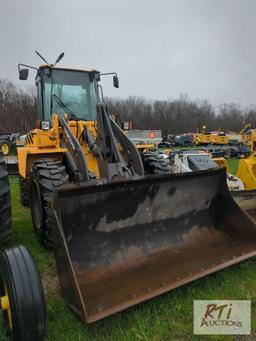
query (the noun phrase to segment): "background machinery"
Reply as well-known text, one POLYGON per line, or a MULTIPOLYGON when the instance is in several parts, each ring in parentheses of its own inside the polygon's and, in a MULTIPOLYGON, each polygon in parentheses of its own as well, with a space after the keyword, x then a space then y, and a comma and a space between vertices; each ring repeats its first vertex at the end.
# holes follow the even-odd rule
POLYGON ((227 173, 226 175, 227 179, 227 184, 230 191, 244 191, 244 186, 241 180, 237 177, 233 175, 228 172, 228 165, 224 157, 212 158, 209 155, 206 151, 196 150, 188 150, 186 151, 180 151, 174 152, 170 154, 171 166, 171 172, 176 173, 182 173, 200 171, 200 170, 215 169, 221 167, 226 169, 227 173))
POLYGON ((217 145, 225 145, 229 144, 229 136, 227 135, 223 132, 221 126, 216 132, 212 132, 206 131, 206 126, 203 126, 202 131, 203 132, 194 134, 194 141, 196 145, 210 145, 208 144, 217 145))
POLYGON ((0 149, 2 152, 4 156, 5 156, 9 155, 11 147, 12 146, 14 146, 17 139, 19 138, 20 134, 18 133, 13 133, 9 134, 0 134, 0 149))
MULTIPOLYGON (((53 246, 62 294, 72 310, 84 321, 93 322, 196 279, 256 255, 256 225, 238 206, 231 197, 226 182, 226 173, 224 169, 217 169, 179 174, 171 174, 164 169, 163 174, 146 174, 142 156, 123 131, 110 116, 103 100, 100 78, 103 74, 96 70, 77 70, 58 68, 48 63, 38 68, 36 78, 38 105, 36 129, 27 134, 24 147, 18 148, 19 170, 22 182, 29 195, 33 223, 38 240, 46 247, 53 246)), ((28 69, 20 69, 20 79, 28 78, 28 69)), ((114 86, 118 88, 118 77, 114 74, 114 86)), ((56 62, 62 58, 62 53, 56 62)))

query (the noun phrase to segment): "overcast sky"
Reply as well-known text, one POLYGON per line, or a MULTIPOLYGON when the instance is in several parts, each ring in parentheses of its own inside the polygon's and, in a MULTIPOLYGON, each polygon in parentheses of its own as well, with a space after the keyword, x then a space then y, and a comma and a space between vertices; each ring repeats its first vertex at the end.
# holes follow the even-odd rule
MULTIPOLYGON (((0 16, 0 40, 1 52, 0 77, 11 79, 19 84, 17 72, 17 63, 21 62, 36 65, 41 63, 34 50, 40 51, 50 62, 54 61, 59 53, 65 51, 65 56, 59 66, 86 67, 97 68, 103 72, 116 71, 120 79, 120 90, 113 89, 111 79, 103 81, 105 95, 122 97, 133 96, 143 96, 149 99, 158 99, 177 98, 180 93, 187 93, 192 99, 207 98, 215 104, 226 102, 239 102, 244 105, 256 104, 256 0, 104 0, 100 1, 86 0, 2 0, 0 16)), ((34 75, 30 74, 30 83, 34 75)))

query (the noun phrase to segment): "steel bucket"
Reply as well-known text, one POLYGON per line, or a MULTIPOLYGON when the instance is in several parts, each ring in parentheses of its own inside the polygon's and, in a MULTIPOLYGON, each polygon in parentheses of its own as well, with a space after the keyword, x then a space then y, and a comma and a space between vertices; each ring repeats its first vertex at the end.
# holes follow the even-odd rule
POLYGON ((227 187, 225 169, 220 169, 193 173, 147 177, 135 179, 114 180, 106 184, 93 182, 76 185, 65 185, 59 189, 55 198, 54 207, 56 221, 55 238, 55 253, 62 294, 72 309, 86 322, 93 322, 204 276, 256 255, 256 226, 252 219, 234 202, 227 187))

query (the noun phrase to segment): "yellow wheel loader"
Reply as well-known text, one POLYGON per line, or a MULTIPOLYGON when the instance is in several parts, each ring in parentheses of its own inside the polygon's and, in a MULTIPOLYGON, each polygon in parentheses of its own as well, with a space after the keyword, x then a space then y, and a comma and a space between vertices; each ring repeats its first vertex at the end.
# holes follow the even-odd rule
MULTIPOLYGON (((19 169, 21 177, 28 185, 33 223, 39 241, 46 246, 53 244, 62 295, 75 313, 84 321, 91 323, 201 277, 256 255, 256 225, 233 200, 227 187, 225 169, 219 169, 179 174, 145 174, 142 158, 135 147, 122 130, 111 118, 103 100, 100 79, 104 75, 95 70, 76 70, 61 68, 48 64, 37 68, 36 82, 38 94, 37 128, 27 134, 25 146, 18 149, 19 169)), ((28 70, 19 65, 21 79, 27 79, 28 70)), ((114 85, 118 87, 118 79, 114 74, 114 85)))

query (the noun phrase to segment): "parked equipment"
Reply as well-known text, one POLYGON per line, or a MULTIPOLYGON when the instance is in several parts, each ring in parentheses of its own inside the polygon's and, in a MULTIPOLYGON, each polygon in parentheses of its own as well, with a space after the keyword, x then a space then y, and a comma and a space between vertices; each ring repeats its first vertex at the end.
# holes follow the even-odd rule
MULTIPOLYGON (((142 159, 136 148, 118 125, 109 116, 107 107, 98 94, 100 74, 97 70, 74 70, 58 68, 50 64, 39 67, 36 79, 38 93, 38 128, 27 134, 25 146, 18 149, 19 164, 21 177, 30 183, 30 202, 33 221, 38 239, 45 247, 53 243, 62 294, 73 311, 84 321, 93 322, 196 279, 256 255, 256 226, 232 199, 226 184, 226 173, 224 169, 216 169, 183 174, 146 175, 142 159)), ((28 77, 28 69, 20 69, 20 80, 28 77)), ((118 78, 114 75, 114 85, 118 87, 118 78)))
POLYGON ((241 145, 239 145, 234 146, 225 148, 224 153, 226 158, 236 158, 240 159, 249 157, 251 153, 251 148, 248 146, 239 144, 241 145))
POLYGON ((11 146, 15 144, 16 139, 21 135, 17 133, 12 133, 10 134, 1 134, 0 137, 0 150, 3 154, 5 156, 9 155, 11 146))
POLYGON ((229 138, 225 133, 219 132, 206 132, 204 133, 198 133, 194 134, 194 140, 196 145, 210 145, 208 144, 217 145, 225 145, 229 144, 229 138))
POLYGON ((248 123, 250 124, 246 124, 242 129, 239 134, 241 135, 243 144, 247 145, 250 142, 251 138, 251 133, 252 129, 254 129, 252 125, 252 124, 248 123))
POLYGON ((205 151, 199 150, 188 150, 186 151, 180 151, 170 154, 171 166, 171 172, 176 173, 182 173, 199 171, 211 169, 216 169, 220 167, 226 169, 227 173, 226 175, 227 179, 227 184, 230 191, 240 191, 244 190, 244 186, 241 180, 237 177, 229 173, 228 172, 228 166, 226 161, 224 157, 215 158, 211 158, 205 151))
POLYGON ((137 149, 142 152, 144 151, 155 150, 156 148, 162 140, 162 131, 160 130, 144 130, 133 129, 129 130, 126 130, 126 134, 131 142, 136 145, 137 149))

